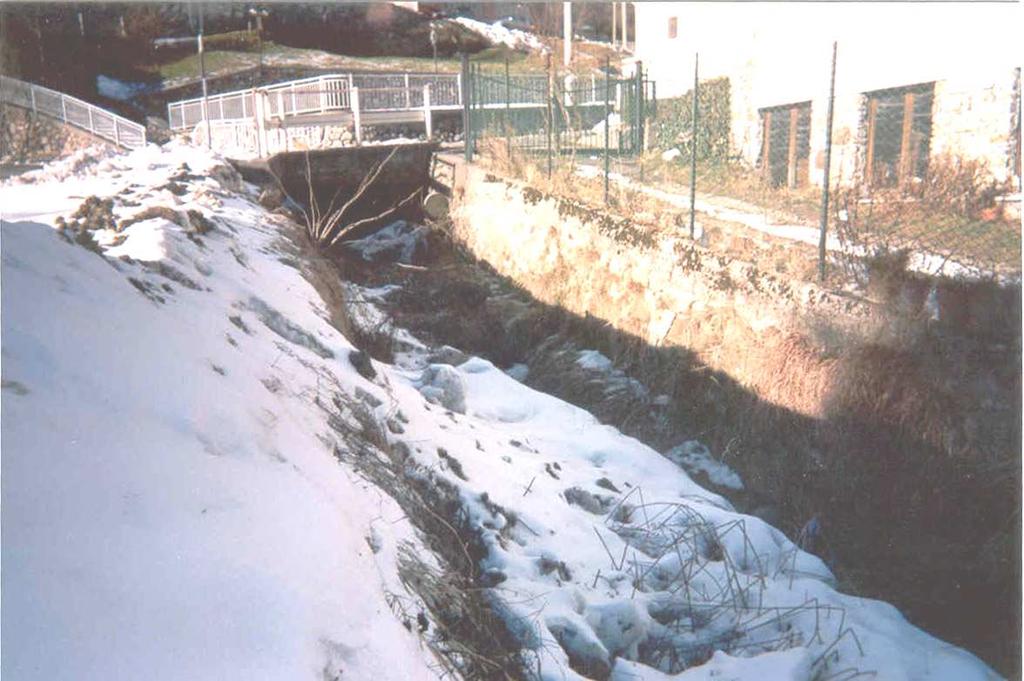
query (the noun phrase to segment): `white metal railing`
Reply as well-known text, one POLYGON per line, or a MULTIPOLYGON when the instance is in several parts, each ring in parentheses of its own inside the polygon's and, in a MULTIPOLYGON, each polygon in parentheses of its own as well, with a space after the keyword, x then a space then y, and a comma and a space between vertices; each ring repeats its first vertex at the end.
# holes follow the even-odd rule
POLYGON ((119 146, 130 148, 142 147, 146 144, 145 127, 111 112, 79 99, 54 90, 6 76, 0 76, 0 101, 55 118, 66 124, 85 130, 96 136, 113 142, 119 146))
MULTIPOLYGON (((350 111, 352 107, 351 91, 358 88, 360 94, 360 108, 364 111, 386 111, 417 110, 423 107, 424 85, 431 88, 430 103, 433 108, 456 107, 461 106, 461 90, 458 74, 332 74, 208 96, 207 103, 209 121, 232 121, 250 119, 254 116, 257 93, 265 91, 267 95, 267 117, 279 118, 305 114, 339 111, 350 111)), ((168 103, 168 122, 172 130, 189 129, 204 120, 203 97, 168 103)))

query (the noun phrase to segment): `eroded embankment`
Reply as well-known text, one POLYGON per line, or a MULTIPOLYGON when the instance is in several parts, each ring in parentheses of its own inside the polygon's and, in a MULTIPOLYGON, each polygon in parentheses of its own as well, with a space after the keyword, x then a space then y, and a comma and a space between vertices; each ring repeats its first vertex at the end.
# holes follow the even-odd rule
POLYGON ((952 282, 937 286, 926 309, 929 287, 897 276, 881 281, 875 302, 853 301, 810 286, 797 287, 692 246, 658 239, 622 219, 599 215, 488 176, 456 200, 455 235, 494 268, 436 242, 425 271, 384 265, 347 266, 346 275, 368 283, 401 285, 387 300, 399 325, 506 366, 527 365, 527 383, 583 407, 661 451, 697 438, 742 475, 746 488, 739 492, 718 486, 740 509, 764 516, 795 538, 813 517, 824 530, 812 547, 831 563, 848 589, 894 602, 918 625, 978 653, 1013 677, 1020 663, 1013 642, 1019 629, 1019 537, 1020 339, 1011 329, 1019 314, 1019 293, 952 282), (608 365, 584 359, 586 350, 597 350, 612 361, 608 365))

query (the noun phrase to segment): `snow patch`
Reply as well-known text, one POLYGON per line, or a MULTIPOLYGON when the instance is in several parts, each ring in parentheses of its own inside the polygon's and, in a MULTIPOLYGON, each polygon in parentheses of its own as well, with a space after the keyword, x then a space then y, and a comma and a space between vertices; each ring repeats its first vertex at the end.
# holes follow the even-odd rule
POLYGON ((707 447, 696 441, 687 441, 667 451, 665 456, 692 474, 704 473, 710 481, 716 485, 739 491, 744 487, 740 476, 726 464, 713 458, 707 447))

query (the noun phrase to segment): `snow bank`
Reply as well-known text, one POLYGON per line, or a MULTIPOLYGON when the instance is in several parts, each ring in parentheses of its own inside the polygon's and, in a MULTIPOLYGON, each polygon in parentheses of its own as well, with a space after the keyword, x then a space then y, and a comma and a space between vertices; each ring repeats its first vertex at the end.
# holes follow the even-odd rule
MULTIPOLYGON (((397 364, 370 363, 369 381, 350 364, 353 347, 329 322, 327 307, 297 270, 280 233, 291 226, 253 203, 254 191, 231 192, 212 178, 221 162, 199 150, 171 145, 106 158, 62 179, 41 173, 31 185, 0 184, 3 223, 4 673, 17 678, 425 678, 433 676, 429 656, 389 607, 389 593, 407 593, 396 577, 397 546, 407 541, 429 557, 388 492, 360 479, 333 454, 336 443, 321 404, 332 395, 363 395, 382 425, 401 415, 398 428, 380 428, 390 447, 407 451, 403 475, 454 490, 459 508, 452 521, 474 537, 489 598, 527 652, 527 663, 539 678, 806 680, 871 670, 888 679, 968 681, 993 677, 979 660, 912 627, 890 605, 838 594, 827 567, 763 521, 736 513, 726 500, 700 487, 674 462, 566 402, 532 390, 485 360, 436 350, 396 329, 397 364), (198 209, 216 227, 198 236, 163 218, 140 222, 125 231, 100 235, 107 257, 66 241, 50 225, 91 194, 113 198, 118 219, 155 205, 198 209)), ((383 315, 373 304, 394 288, 359 291, 343 286, 352 322, 380 328, 383 315)), ((585 352, 574 360, 595 371, 609 371, 607 357, 585 352)))
POLYGON ((433 678, 430 657, 387 607, 387 592, 404 593, 393 567, 398 542, 416 540, 396 503, 342 469, 320 437, 326 426, 312 398, 330 382, 351 386, 362 381, 345 364, 327 360, 261 322, 251 301, 256 297, 336 353, 350 347, 311 306, 317 295, 295 270, 278 261, 280 220, 207 178, 191 180, 181 198, 159 188, 186 163, 193 174, 206 175, 216 161, 181 147, 163 152, 152 148, 98 162, 90 172, 66 180, 0 187, 3 248, 3 678, 148 679, 433 678), (135 260, 108 259, 66 241, 51 227, 52 216, 95 192, 141 205, 118 207, 122 215, 177 200, 202 211, 223 227, 195 241, 168 220, 137 223, 115 253, 135 260), (365 538, 372 528, 385 548, 374 555, 365 538))
POLYGON ((516 29, 510 29, 497 22, 491 24, 464 17, 458 17, 452 20, 485 37, 494 44, 503 44, 510 48, 515 49, 546 51, 546 47, 538 37, 531 33, 516 29))

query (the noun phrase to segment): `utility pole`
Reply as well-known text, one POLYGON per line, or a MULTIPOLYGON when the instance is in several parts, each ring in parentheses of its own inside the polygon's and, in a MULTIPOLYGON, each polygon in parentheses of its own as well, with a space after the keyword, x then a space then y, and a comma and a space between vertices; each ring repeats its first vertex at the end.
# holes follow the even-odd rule
POLYGON ((208 90, 205 68, 205 62, 203 44, 204 18, 203 9, 201 3, 198 8, 199 12, 199 31, 197 35, 197 40, 198 52, 201 75, 201 79, 203 102, 203 115, 206 126, 206 135, 208 148, 212 148, 212 136, 209 115, 208 90))
POLYGON ((563 63, 566 68, 570 66, 572 50, 572 2, 563 2, 563 63))
POLYGON ((613 1, 611 4, 612 11, 611 38, 611 44, 613 49, 617 49, 617 34, 618 2, 613 1))
POLYGON ((622 48, 623 52, 627 49, 628 33, 628 11, 627 2, 623 1, 621 4, 621 26, 622 48))
POLYGON ((255 17, 256 21, 256 25, 258 48, 258 65, 256 79, 257 84, 262 84, 263 78, 263 18, 269 15, 268 10, 261 8, 249 8, 248 14, 255 17))

